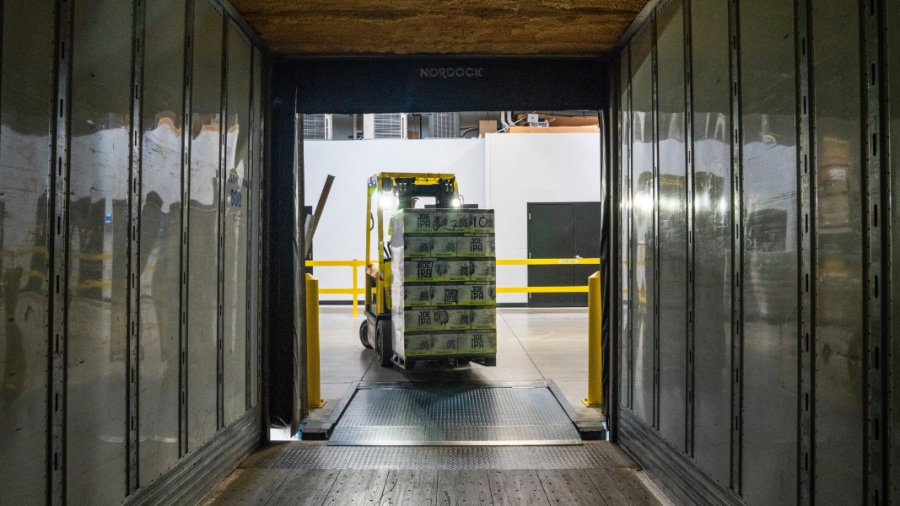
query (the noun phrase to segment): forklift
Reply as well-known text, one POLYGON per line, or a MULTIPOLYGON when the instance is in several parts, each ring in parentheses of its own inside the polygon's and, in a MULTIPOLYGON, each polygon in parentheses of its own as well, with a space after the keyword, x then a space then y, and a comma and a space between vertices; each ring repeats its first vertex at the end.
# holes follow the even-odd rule
POLYGON ((462 198, 459 194, 455 174, 401 173, 382 172, 371 176, 368 181, 367 206, 365 281, 364 311, 366 318, 362 323, 359 330, 360 341, 365 348, 375 350, 381 367, 391 367, 394 362, 391 304, 391 248, 385 237, 390 235, 390 217, 398 210, 414 208, 417 200, 430 197, 434 199, 436 208, 458 208, 463 206, 462 198), (378 259, 372 258, 373 236, 377 237, 378 259))

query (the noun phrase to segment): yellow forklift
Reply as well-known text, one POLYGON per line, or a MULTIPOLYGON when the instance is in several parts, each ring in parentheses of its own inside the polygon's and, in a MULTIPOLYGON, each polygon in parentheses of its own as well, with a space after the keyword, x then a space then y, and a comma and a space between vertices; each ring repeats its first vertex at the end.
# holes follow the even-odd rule
POLYGON ((414 208, 418 199, 434 198, 435 208, 458 208, 462 206, 462 200, 459 194, 455 174, 401 173, 384 172, 372 176, 368 179, 365 282, 365 321, 360 325, 359 336, 362 344, 369 349, 375 349, 381 366, 391 367, 394 359, 392 330, 391 297, 391 248, 385 238, 390 235, 390 218, 397 210, 414 208), (377 243, 377 259, 372 257, 373 235, 377 243))

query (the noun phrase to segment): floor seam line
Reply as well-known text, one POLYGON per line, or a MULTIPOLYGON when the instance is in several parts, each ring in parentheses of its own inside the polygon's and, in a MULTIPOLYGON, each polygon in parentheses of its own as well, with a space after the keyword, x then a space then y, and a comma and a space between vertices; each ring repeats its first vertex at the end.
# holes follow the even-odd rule
POLYGON ((523 351, 529 359, 533 366, 538 372, 543 380, 547 379, 544 374, 534 361, 531 355, 526 348, 517 334, 513 329, 506 319, 502 314, 498 312, 498 314, 501 318, 508 329, 513 335, 516 339, 523 351))

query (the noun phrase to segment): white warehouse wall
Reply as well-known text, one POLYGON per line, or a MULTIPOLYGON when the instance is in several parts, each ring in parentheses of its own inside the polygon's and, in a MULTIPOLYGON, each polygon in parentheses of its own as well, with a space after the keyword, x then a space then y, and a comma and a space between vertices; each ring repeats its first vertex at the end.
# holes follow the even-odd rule
MULTIPOLYGON (((315 208, 328 174, 334 175, 335 179, 313 240, 313 257, 318 260, 365 260, 365 229, 367 185, 368 177, 380 172, 449 172, 457 175, 459 190, 467 203, 476 203, 481 207, 485 207, 484 186, 484 139, 430 139, 422 140, 373 139, 353 141, 334 141, 312 140, 304 141, 305 203, 315 208)), ((351 270, 345 267, 317 267, 314 272, 321 288, 350 287, 352 282, 351 270)), ((352 300, 351 295, 321 295, 320 300, 352 300)), ((358 281, 363 287, 363 268, 358 269, 358 281)))
MULTIPOLYGON (((561 134, 489 134, 483 139, 368 140, 364 141, 304 141, 304 150, 307 205, 315 206, 327 175, 332 173, 336 178, 314 239, 314 257, 319 260, 365 259, 364 226, 367 177, 379 172, 448 172, 457 174, 459 189, 466 202, 495 210, 497 252, 498 258, 527 258, 527 202, 572 202, 600 200, 600 141, 597 133, 561 134)), ((321 287, 349 287, 352 281, 349 268, 323 267, 313 269, 321 287)), ((498 269, 498 286, 527 286, 527 266, 505 266, 498 269)), ((501 294, 497 301, 503 303, 527 303, 527 294, 501 294)), ((349 295, 321 295, 321 300, 351 300, 349 295)), ((363 284, 363 271, 359 269, 359 282, 363 284)))
MULTIPOLYGON (((600 201, 600 137, 598 133, 562 133, 558 134, 487 134, 485 147, 487 207, 495 210, 496 249, 498 258, 527 258, 527 203, 600 201)), ((527 286, 527 266, 506 266, 498 268, 498 286, 527 286)), ((499 294, 498 303, 525 303, 528 299, 527 293, 499 294)))

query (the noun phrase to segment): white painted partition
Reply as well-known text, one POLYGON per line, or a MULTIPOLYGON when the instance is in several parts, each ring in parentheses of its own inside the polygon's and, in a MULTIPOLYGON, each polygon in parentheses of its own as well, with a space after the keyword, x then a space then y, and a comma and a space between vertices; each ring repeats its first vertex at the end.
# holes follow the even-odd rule
MULTIPOLYGON (((467 203, 476 203, 481 207, 485 207, 484 188, 484 139, 439 139, 417 140, 374 139, 358 141, 323 141, 313 140, 304 142, 305 182, 305 197, 307 205, 315 206, 328 173, 334 175, 335 180, 317 229, 313 243, 314 258, 318 260, 334 260, 365 259, 365 244, 366 186, 369 177, 380 172, 449 172, 457 175, 459 190, 467 203)), ((351 287, 351 270, 343 267, 323 267, 313 269, 321 287, 351 287)), ((321 295, 321 300, 352 300, 351 295, 321 295)), ((360 285, 364 283, 362 267, 358 273, 360 285)))
MULTIPOLYGON (((316 233, 313 246, 316 260, 337 260, 364 259, 366 183, 369 176, 379 172, 449 172, 457 175, 460 192, 467 202, 495 210, 496 224, 497 258, 527 258, 527 203, 532 202, 575 202, 600 200, 600 170, 599 133, 568 134, 489 134, 483 139, 372 140, 364 141, 305 141, 304 148, 307 204, 315 206, 327 174, 335 175, 336 179, 316 233)), ((350 287, 351 280, 349 268, 326 267, 314 269, 321 287, 350 287)), ((527 266, 505 266, 498 269, 498 286, 527 286, 527 266)), ((526 303, 528 294, 500 294, 499 303, 526 303)), ((322 300, 351 300, 350 295, 321 295, 322 300)), ((363 273, 360 267, 359 282, 363 283, 363 273)))
MULTIPOLYGON (((486 206, 495 210, 497 259, 527 258, 527 204, 545 202, 576 202, 600 200, 600 138, 598 133, 567 133, 563 134, 486 134, 486 206)), ((497 286, 527 286, 527 266, 506 266, 498 269, 497 286)), ((526 303, 528 298, 527 294, 499 294, 497 303, 526 303)))

